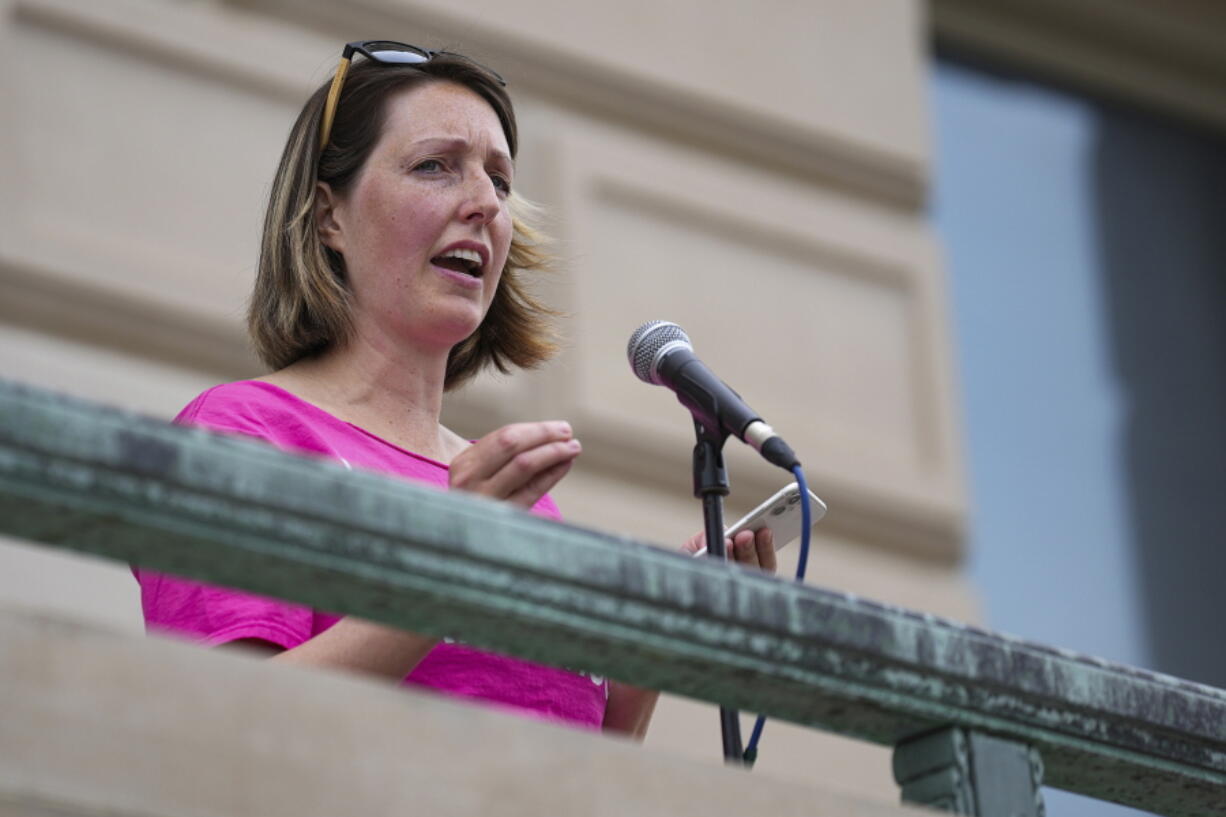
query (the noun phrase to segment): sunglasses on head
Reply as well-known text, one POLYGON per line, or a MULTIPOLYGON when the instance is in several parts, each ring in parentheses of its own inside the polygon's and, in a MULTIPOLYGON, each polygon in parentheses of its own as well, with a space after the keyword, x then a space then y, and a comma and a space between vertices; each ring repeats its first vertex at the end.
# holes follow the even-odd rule
POLYGON ((428 62, 437 56, 453 56, 466 60, 490 74, 501 85, 506 87, 506 81, 496 72, 461 54, 442 50, 437 51, 399 42, 383 40, 368 40, 347 43, 345 47, 328 93, 321 123, 319 149, 321 154, 328 144, 342 88, 354 53, 360 54, 372 61, 388 65, 420 65, 428 62))

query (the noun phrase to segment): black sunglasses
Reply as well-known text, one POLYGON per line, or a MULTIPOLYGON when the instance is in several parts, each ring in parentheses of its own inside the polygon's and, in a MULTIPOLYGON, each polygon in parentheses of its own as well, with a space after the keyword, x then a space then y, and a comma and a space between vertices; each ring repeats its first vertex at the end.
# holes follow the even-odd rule
POLYGON ((448 51, 435 51, 400 42, 381 40, 368 40, 347 43, 344 49, 327 97, 321 123, 319 149, 321 154, 328 144, 341 91, 354 53, 358 53, 375 62, 388 65, 423 64, 440 55, 459 57, 484 70, 502 86, 506 87, 506 81, 496 72, 464 55, 448 51))

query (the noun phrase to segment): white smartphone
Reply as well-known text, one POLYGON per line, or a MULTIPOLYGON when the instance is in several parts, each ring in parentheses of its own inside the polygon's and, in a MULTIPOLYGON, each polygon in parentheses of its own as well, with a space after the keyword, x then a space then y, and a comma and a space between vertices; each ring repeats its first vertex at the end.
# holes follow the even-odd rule
MULTIPOLYGON (((803 520, 799 486, 795 481, 781 489, 731 526, 725 529, 725 539, 745 530, 757 531, 765 527, 770 527, 774 535, 775 549, 779 550, 799 538, 802 532, 803 520)), ((826 513, 827 505, 811 491, 809 491, 811 522, 814 526, 826 513)), ((708 550, 704 547, 693 555, 698 556, 705 555, 708 550)))

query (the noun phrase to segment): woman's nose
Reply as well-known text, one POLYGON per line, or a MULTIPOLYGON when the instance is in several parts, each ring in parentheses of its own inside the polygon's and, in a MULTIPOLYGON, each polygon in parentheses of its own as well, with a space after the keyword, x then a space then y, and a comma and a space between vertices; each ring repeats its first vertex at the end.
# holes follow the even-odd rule
POLYGON ((501 201, 493 181, 488 175, 482 173, 478 175, 474 175, 466 186, 467 195, 463 207, 462 218, 466 221, 471 221, 479 223, 487 223, 497 216, 501 208, 501 201))

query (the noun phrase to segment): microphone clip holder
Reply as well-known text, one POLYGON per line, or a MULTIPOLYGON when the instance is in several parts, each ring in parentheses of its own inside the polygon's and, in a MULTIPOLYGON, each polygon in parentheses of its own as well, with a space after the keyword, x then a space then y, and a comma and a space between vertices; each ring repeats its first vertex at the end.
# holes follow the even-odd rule
POLYGON ((721 498, 730 494, 730 486, 722 454, 723 447, 729 436, 727 432, 720 430, 712 432, 695 417, 694 422, 696 441, 693 453, 693 489, 695 498, 703 498, 709 495, 714 495, 721 498))

